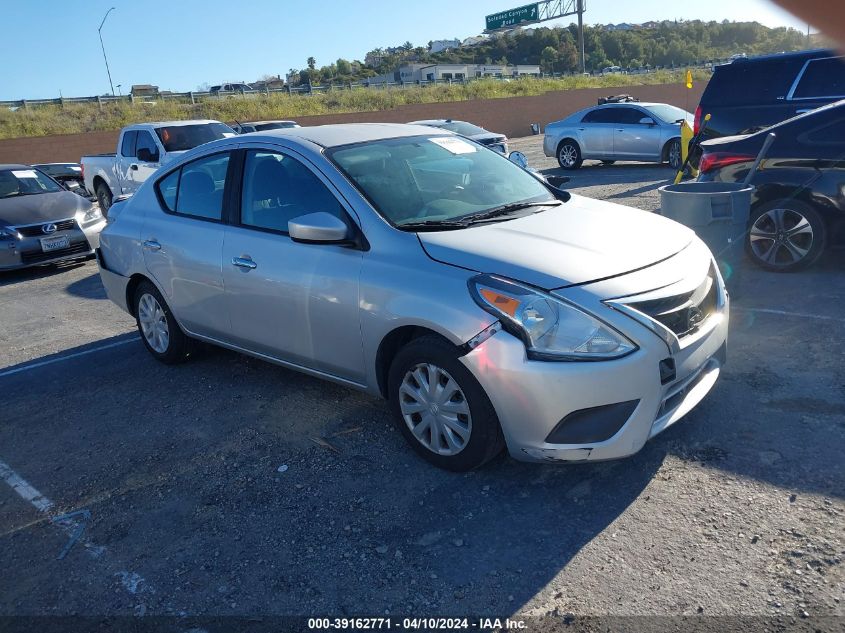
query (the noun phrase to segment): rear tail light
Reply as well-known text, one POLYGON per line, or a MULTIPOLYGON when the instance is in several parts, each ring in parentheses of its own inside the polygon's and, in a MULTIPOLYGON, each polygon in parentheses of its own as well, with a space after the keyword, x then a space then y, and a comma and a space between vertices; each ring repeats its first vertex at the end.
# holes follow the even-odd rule
POLYGON ((694 125, 693 130, 694 136, 698 134, 700 129, 702 118, 702 109, 700 104, 696 109, 694 115, 694 125))
POLYGON ((753 161, 755 157, 751 155, 739 154, 724 152, 715 152, 709 153, 705 152, 700 159, 699 170, 702 174, 734 164, 753 161))

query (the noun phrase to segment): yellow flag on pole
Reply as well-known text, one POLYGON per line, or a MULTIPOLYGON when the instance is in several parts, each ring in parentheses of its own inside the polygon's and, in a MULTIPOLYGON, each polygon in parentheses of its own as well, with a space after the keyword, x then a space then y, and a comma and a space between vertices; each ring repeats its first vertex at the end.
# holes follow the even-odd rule
POLYGON ((693 81, 691 71, 687 68, 685 79, 686 88, 690 89, 693 88, 693 81))

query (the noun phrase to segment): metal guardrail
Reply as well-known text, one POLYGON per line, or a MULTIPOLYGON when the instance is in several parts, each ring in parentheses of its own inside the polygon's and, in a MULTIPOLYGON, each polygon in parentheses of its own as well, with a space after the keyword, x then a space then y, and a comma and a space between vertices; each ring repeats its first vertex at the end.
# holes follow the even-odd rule
MULTIPOLYGON (((154 103, 158 101, 173 101, 188 104, 195 104, 203 101, 237 97, 248 98, 277 94, 300 95, 305 96, 340 91, 349 91, 359 89, 381 90, 408 89, 432 85, 463 85, 481 80, 516 81, 580 76, 580 73, 545 73, 538 76, 533 75, 511 76, 491 76, 456 79, 424 80, 412 82, 353 82, 341 84, 286 86, 282 88, 232 92, 207 92, 199 91, 158 93, 153 95, 106 95, 86 97, 62 97, 50 99, 29 99, 0 101, 0 108, 8 108, 14 110, 21 108, 26 109, 44 106, 62 106, 81 103, 96 103, 102 108, 105 104, 118 103, 154 103)), ((613 73, 592 72, 590 76, 597 77, 609 74, 646 74, 661 70, 680 71, 687 68, 696 69, 709 68, 729 60, 712 60, 682 67, 669 67, 663 66, 635 68, 613 73)))

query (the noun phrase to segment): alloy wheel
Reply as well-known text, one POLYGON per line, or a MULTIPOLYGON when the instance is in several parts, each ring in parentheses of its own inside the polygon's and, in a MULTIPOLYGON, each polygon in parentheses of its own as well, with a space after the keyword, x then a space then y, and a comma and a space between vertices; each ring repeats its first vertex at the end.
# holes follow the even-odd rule
POLYGON ((811 225, 807 218, 798 211, 784 208, 775 208, 767 211, 758 218, 752 226, 749 237, 751 250, 759 260, 775 267, 785 267, 794 265, 804 259, 810 251, 813 245, 814 233, 811 225))
POLYGON ((451 375, 442 368, 430 363, 416 365, 407 371, 399 389, 399 404, 402 417, 416 439, 427 449, 439 455, 452 456, 461 452, 468 444, 473 429, 469 404, 461 388, 451 375))
POLYGON ((577 150, 572 144, 567 144, 561 147, 559 154, 560 162, 567 167, 573 167, 577 160, 577 150))
POLYGON ((669 163, 671 167, 676 168, 680 167, 681 163, 681 148, 680 143, 674 142, 669 146, 668 157, 669 163))
POLYGON ((155 297, 149 293, 145 293, 140 297, 138 308, 138 320, 141 327, 142 333, 150 347, 157 353, 162 354, 167 352, 170 340, 169 329, 165 312, 155 297))

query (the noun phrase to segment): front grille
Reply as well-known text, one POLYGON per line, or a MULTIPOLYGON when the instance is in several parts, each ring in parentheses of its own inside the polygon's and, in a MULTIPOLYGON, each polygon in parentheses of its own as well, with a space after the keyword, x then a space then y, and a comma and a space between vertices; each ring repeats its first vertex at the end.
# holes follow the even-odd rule
POLYGON ((695 332, 716 312, 718 305, 718 283, 715 271, 712 266, 704 281, 692 292, 647 301, 627 303, 629 306, 643 313, 672 331, 680 339, 695 332))
MULTIPOLYGON (((33 225, 29 225, 15 228, 23 237, 33 237, 46 235, 41 228, 46 224, 50 224, 50 222, 46 222, 33 225)), ((51 223, 56 225, 56 232, 70 230, 76 227, 76 221, 72 217, 71 219, 63 220, 51 223)))
POLYGON ((90 247, 87 241, 72 244, 69 248, 60 249, 48 252, 28 252, 21 253, 21 261, 25 264, 33 264, 43 262, 76 254, 83 254, 89 251, 90 247))

